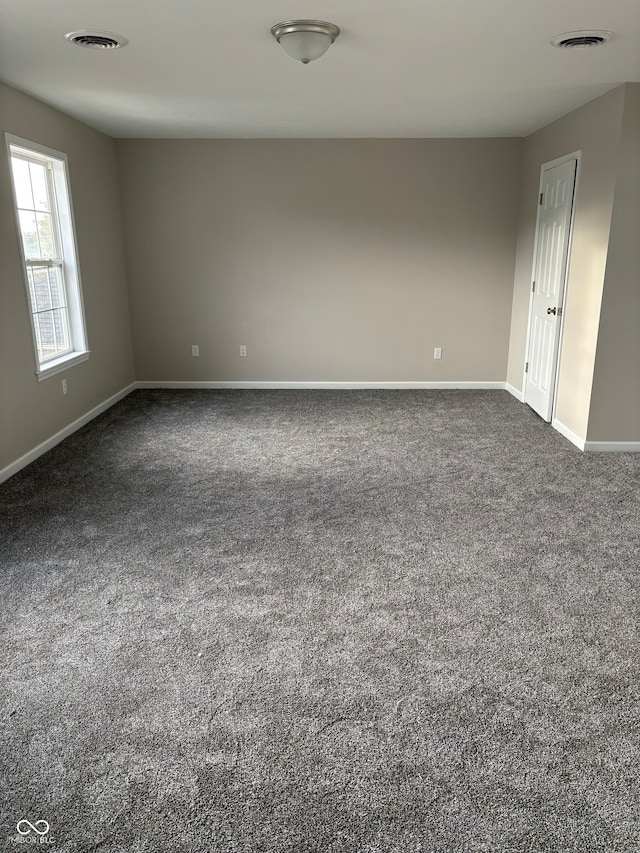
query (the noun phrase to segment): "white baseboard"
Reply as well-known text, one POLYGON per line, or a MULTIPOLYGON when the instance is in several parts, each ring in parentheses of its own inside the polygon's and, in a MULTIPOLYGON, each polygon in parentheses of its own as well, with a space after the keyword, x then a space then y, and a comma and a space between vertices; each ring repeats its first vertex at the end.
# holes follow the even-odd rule
POLYGON ((588 441, 581 438, 561 422, 556 419, 552 420, 552 426, 566 438, 582 451, 587 452, 619 452, 636 453, 640 452, 640 441, 588 441))
POLYGON ((585 450, 585 440, 581 438, 561 422, 555 418, 550 425, 577 447, 581 450, 585 450))
POLYGON ((142 389, 314 389, 345 390, 364 390, 368 389, 401 390, 505 390, 505 383, 498 381, 435 382, 413 381, 343 382, 339 381, 201 381, 138 381, 136 387, 142 389))
POLYGON ((137 386, 134 382, 98 405, 64 428, 0 471, 0 483, 2 483, 72 434, 135 390, 137 386))
POLYGON ((507 382, 505 385, 505 389, 520 402, 523 403, 524 401, 524 393, 513 386, 507 382))
POLYGON ((636 453, 640 452, 640 441, 585 441, 584 451, 595 452, 631 452, 636 453))

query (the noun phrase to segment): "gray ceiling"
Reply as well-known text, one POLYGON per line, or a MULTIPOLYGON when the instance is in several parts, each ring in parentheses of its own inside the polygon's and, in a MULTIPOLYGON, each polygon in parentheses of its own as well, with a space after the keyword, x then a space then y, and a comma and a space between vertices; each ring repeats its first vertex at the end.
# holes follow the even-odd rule
POLYGON ((116 137, 422 137, 523 136, 625 81, 640 81, 640 3, 636 0, 465 0, 350 0, 349 4, 335 0, 274 0, 182 0, 2 0, 0 7, 0 79, 116 137), (337 23, 343 32, 324 57, 306 66, 292 60, 271 37, 270 26, 292 17, 317 18, 337 23), (118 51, 78 49, 63 38, 67 31, 86 28, 107 29, 128 37, 130 45, 118 51), (616 37, 603 47, 560 51, 548 43, 558 33, 594 28, 613 31, 616 37))

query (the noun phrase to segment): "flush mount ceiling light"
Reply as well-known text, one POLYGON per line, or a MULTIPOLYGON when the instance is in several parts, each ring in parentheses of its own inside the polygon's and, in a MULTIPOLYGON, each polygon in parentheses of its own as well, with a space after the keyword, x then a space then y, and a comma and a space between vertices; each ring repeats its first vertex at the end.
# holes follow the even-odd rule
POLYGON ((110 50, 117 49, 126 46, 129 42, 125 37, 106 31, 77 30, 70 32, 65 35, 66 39, 77 46, 95 49, 110 50))
POLYGON ((552 39, 551 43, 554 47, 563 48, 592 47, 601 45, 613 39, 614 33, 610 31, 596 30, 585 30, 560 34, 552 39))
POLYGON ((275 25, 271 28, 271 33, 289 55, 305 64, 310 62, 322 56, 340 34, 340 30, 336 25, 327 22, 312 20, 295 20, 280 23, 275 25))

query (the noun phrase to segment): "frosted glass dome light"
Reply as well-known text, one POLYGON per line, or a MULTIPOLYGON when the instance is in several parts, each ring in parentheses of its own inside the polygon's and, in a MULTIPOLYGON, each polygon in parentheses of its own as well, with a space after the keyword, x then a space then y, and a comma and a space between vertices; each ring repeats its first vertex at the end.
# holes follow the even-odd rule
POLYGON ((326 22, 311 20, 284 21, 271 27, 271 33, 289 55, 305 64, 307 64, 323 55, 341 32, 336 25, 326 22))

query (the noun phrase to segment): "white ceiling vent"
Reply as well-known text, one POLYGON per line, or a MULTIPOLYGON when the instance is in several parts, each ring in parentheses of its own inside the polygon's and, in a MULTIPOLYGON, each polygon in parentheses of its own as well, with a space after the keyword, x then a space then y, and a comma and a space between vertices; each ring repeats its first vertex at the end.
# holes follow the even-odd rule
POLYGON ((102 31, 78 30, 66 34, 65 38, 72 43, 79 46, 88 48, 106 50, 111 50, 126 46, 129 40, 112 32, 102 31))
POLYGON ((558 35, 551 40, 551 44, 555 47, 562 48, 567 48, 590 47, 598 46, 611 40, 614 34, 610 31, 594 30, 585 30, 565 33, 558 35))

